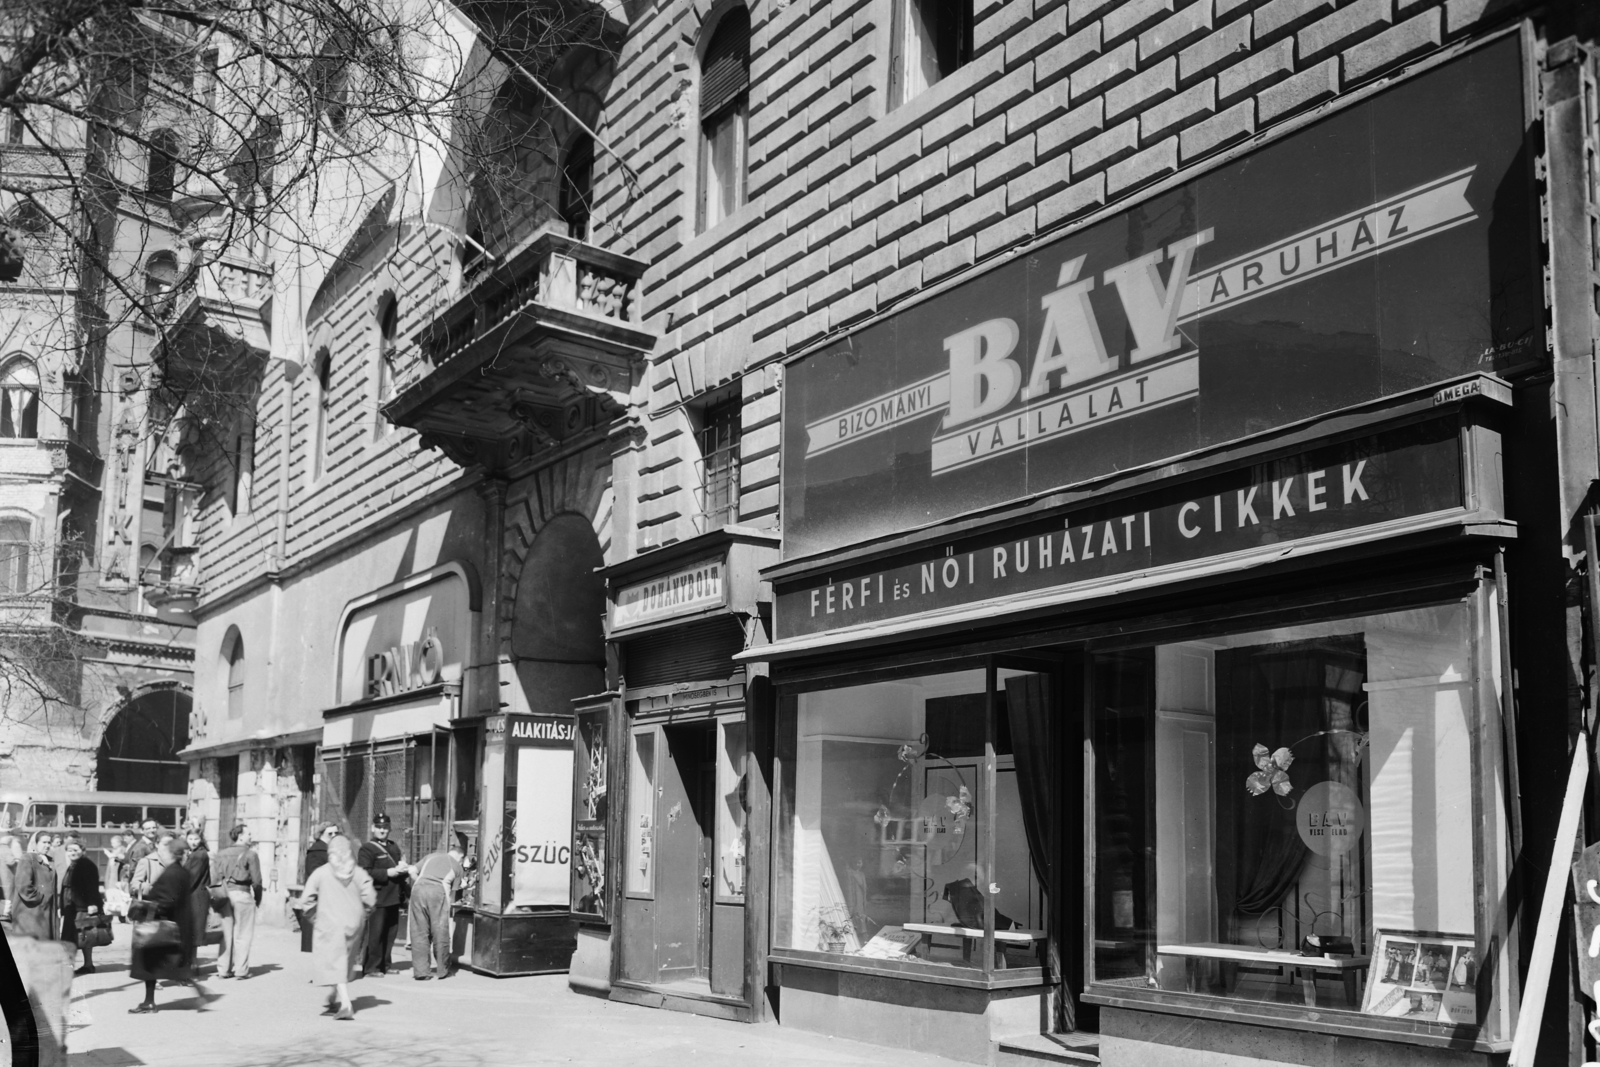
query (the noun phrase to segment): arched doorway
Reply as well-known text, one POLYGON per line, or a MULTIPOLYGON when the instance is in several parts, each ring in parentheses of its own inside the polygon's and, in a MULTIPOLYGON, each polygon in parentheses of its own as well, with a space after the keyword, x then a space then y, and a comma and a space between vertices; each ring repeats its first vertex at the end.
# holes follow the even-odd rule
POLYGON ((535 537, 524 560, 517 589, 512 630, 512 651, 531 712, 570 715, 571 699, 604 689, 605 638, 604 634, 605 586, 597 570, 605 560, 592 524, 583 517, 571 513, 554 516, 535 537))
POLYGON ((97 755, 97 788, 102 791, 126 791, 186 793, 188 785, 188 768, 177 754, 189 745, 189 727, 192 698, 187 691, 175 687, 145 692, 128 700, 115 714, 104 730, 97 755))

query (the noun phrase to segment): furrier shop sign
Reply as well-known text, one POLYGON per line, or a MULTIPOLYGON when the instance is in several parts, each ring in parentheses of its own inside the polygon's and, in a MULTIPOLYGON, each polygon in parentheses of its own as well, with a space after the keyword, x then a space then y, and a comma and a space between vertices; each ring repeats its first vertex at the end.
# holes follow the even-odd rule
POLYGON ((1158 488, 1130 497, 1030 520, 1014 528, 920 551, 907 557, 778 587, 775 608, 776 637, 784 639, 931 611, 1136 574, 1270 546, 1288 548, 1307 539, 1445 512, 1464 506, 1457 423, 1447 419, 1324 447, 1220 474, 1158 488))
POLYGON ((786 558, 810 555, 1106 475, 1406 389, 1528 362, 1540 351, 1536 233, 1525 163, 1518 45, 1509 38, 1393 87, 1237 161, 963 282, 944 294, 882 319, 786 368, 782 468, 786 558))

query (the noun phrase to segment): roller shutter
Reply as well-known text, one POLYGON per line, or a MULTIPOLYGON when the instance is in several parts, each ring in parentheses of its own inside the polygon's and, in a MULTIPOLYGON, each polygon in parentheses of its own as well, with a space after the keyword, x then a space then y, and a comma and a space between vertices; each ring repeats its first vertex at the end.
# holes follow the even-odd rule
POLYGON ((736 670, 731 657, 744 649, 743 627, 737 618, 725 615, 640 636, 623 642, 624 663, 623 676, 630 688, 727 678, 736 670))

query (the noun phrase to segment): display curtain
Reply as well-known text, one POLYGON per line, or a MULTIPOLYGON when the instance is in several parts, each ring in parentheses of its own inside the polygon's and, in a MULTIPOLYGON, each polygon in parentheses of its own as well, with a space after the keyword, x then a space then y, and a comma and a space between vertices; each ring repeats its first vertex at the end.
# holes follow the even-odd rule
POLYGON ((1236 919, 1256 919, 1282 903, 1298 880, 1309 853, 1297 831, 1294 804, 1309 786, 1329 778, 1330 747, 1323 738, 1301 743, 1325 730, 1345 726, 1364 674, 1350 667, 1364 660, 1359 636, 1321 641, 1271 645, 1219 651, 1216 658, 1218 716, 1216 872, 1219 915, 1236 919), (1288 772, 1294 789, 1286 798, 1271 792, 1257 797, 1246 791, 1246 779, 1257 770, 1253 749, 1259 743, 1271 751, 1288 746, 1296 757, 1288 772))
POLYGON ((1005 680, 1006 700, 1024 829, 1034 872, 1048 893, 1052 886, 1048 837, 1051 815, 1051 775, 1055 753, 1049 676, 1040 672, 1009 677, 1005 680))

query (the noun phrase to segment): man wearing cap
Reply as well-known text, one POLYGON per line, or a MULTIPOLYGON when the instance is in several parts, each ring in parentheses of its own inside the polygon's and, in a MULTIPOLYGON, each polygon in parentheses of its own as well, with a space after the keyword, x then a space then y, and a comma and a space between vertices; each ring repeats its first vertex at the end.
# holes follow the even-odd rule
POLYGON ((386 975, 391 967, 393 945, 397 934, 402 885, 412 869, 404 863, 401 848, 389 839, 391 820, 387 814, 379 813, 373 819, 370 840, 361 846, 358 857, 359 866, 368 872, 376 890, 376 904, 368 922, 362 973, 367 976, 386 975))
POLYGON ((416 980, 432 979, 435 964, 439 978, 448 977, 448 960, 451 947, 449 910, 453 892, 464 876, 463 862, 464 852, 459 843, 452 843, 448 850, 430 853, 415 866, 409 912, 409 926, 413 975, 416 980))

